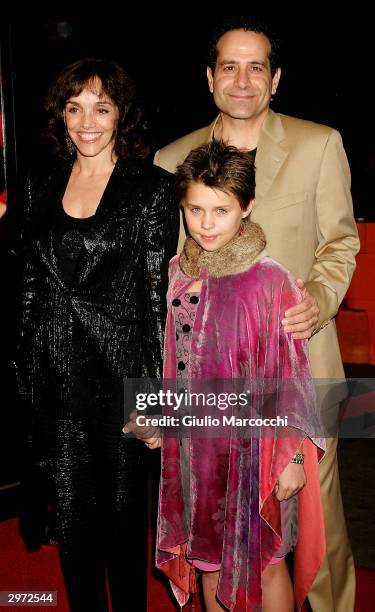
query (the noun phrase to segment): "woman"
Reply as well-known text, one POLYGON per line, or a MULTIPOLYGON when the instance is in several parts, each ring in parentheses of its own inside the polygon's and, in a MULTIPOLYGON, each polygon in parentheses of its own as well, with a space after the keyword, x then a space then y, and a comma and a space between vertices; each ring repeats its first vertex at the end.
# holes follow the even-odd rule
MULTIPOLYGON (((142 116, 137 108, 134 87, 123 69, 114 62, 89 58, 78 61, 64 69, 50 86, 45 108, 47 115, 47 135, 55 153, 65 163, 28 184, 24 233, 25 255, 20 353, 21 391, 30 415, 30 455, 25 482, 25 498, 32 500, 38 495, 55 499, 61 563, 71 610, 107 610, 106 571, 113 610, 146 610, 146 563, 147 527, 146 480, 143 447, 137 440, 127 440, 121 433, 125 413, 133 407, 123 406, 123 378, 158 377, 162 370, 162 345, 168 261, 175 251, 178 232, 178 211, 173 194, 173 176, 141 160, 147 152, 142 141, 142 116)), ((35 539, 36 522, 43 523, 35 509, 30 515, 25 509, 21 526, 26 537, 35 539)))

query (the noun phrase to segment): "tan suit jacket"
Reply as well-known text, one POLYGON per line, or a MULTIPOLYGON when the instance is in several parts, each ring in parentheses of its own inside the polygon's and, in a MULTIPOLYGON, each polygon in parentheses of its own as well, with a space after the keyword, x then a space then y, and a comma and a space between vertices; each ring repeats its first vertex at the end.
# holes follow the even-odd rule
MULTIPOLYGON (((252 213, 252 220, 260 224, 266 233, 268 254, 291 271, 294 276, 302 278, 311 293, 317 298, 320 310, 318 329, 308 343, 312 370, 314 378, 343 378, 343 370, 335 326, 334 317, 350 283, 355 266, 355 256, 360 248, 350 192, 350 171, 339 133, 326 126, 275 113, 270 110, 263 125, 256 153, 256 196, 252 213)), ((177 165, 183 161, 192 149, 212 139, 216 119, 212 124, 189 134, 168 145, 156 153, 154 163, 173 173, 177 165)))

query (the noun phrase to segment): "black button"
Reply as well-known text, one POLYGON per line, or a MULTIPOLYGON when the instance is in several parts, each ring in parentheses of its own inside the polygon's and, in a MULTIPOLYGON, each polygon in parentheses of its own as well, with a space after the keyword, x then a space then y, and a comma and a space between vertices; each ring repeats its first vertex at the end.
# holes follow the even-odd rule
POLYGON ((199 297, 197 296, 192 296, 190 299, 190 303, 194 304, 198 304, 199 302, 199 297))
POLYGON ((181 305, 181 303, 180 299, 176 298, 172 301, 172 305, 175 307, 177 307, 181 305))
POLYGON ((190 332, 191 328, 190 325, 186 324, 185 323, 182 327, 183 332, 186 333, 190 332))
POLYGON ((183 371, 185 368, 186 367, 184 362, 183 361, 179 361, 178 364, 178 370, 183 371))

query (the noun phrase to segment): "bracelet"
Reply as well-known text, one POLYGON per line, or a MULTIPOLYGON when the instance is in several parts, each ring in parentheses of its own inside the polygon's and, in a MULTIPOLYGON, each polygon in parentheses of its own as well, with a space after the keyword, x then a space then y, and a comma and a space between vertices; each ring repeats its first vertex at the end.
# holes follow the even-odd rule
POLYGON ((290 463, 300 464, 300 465, 304 464, 304 454, 300 452, 296 452, 294 456, 291 460, 290 463))

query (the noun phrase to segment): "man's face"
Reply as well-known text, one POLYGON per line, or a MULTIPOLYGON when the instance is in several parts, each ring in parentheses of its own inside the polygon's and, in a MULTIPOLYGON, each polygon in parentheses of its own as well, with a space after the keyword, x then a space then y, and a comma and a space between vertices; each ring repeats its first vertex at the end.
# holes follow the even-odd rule
POLYGON ((214 73, 207 67, 207 75, 210 90, 213 94, 215 103, 220 111, 232 118, 245 120, 259 117, 267 113, 271 97, 276 91, 280 76, 280 68, 272 78, 269 56, 270 52, 270 41, 262 34, 241 29, 228 31, 220 38, 217 44, 217 60, 214 73))

